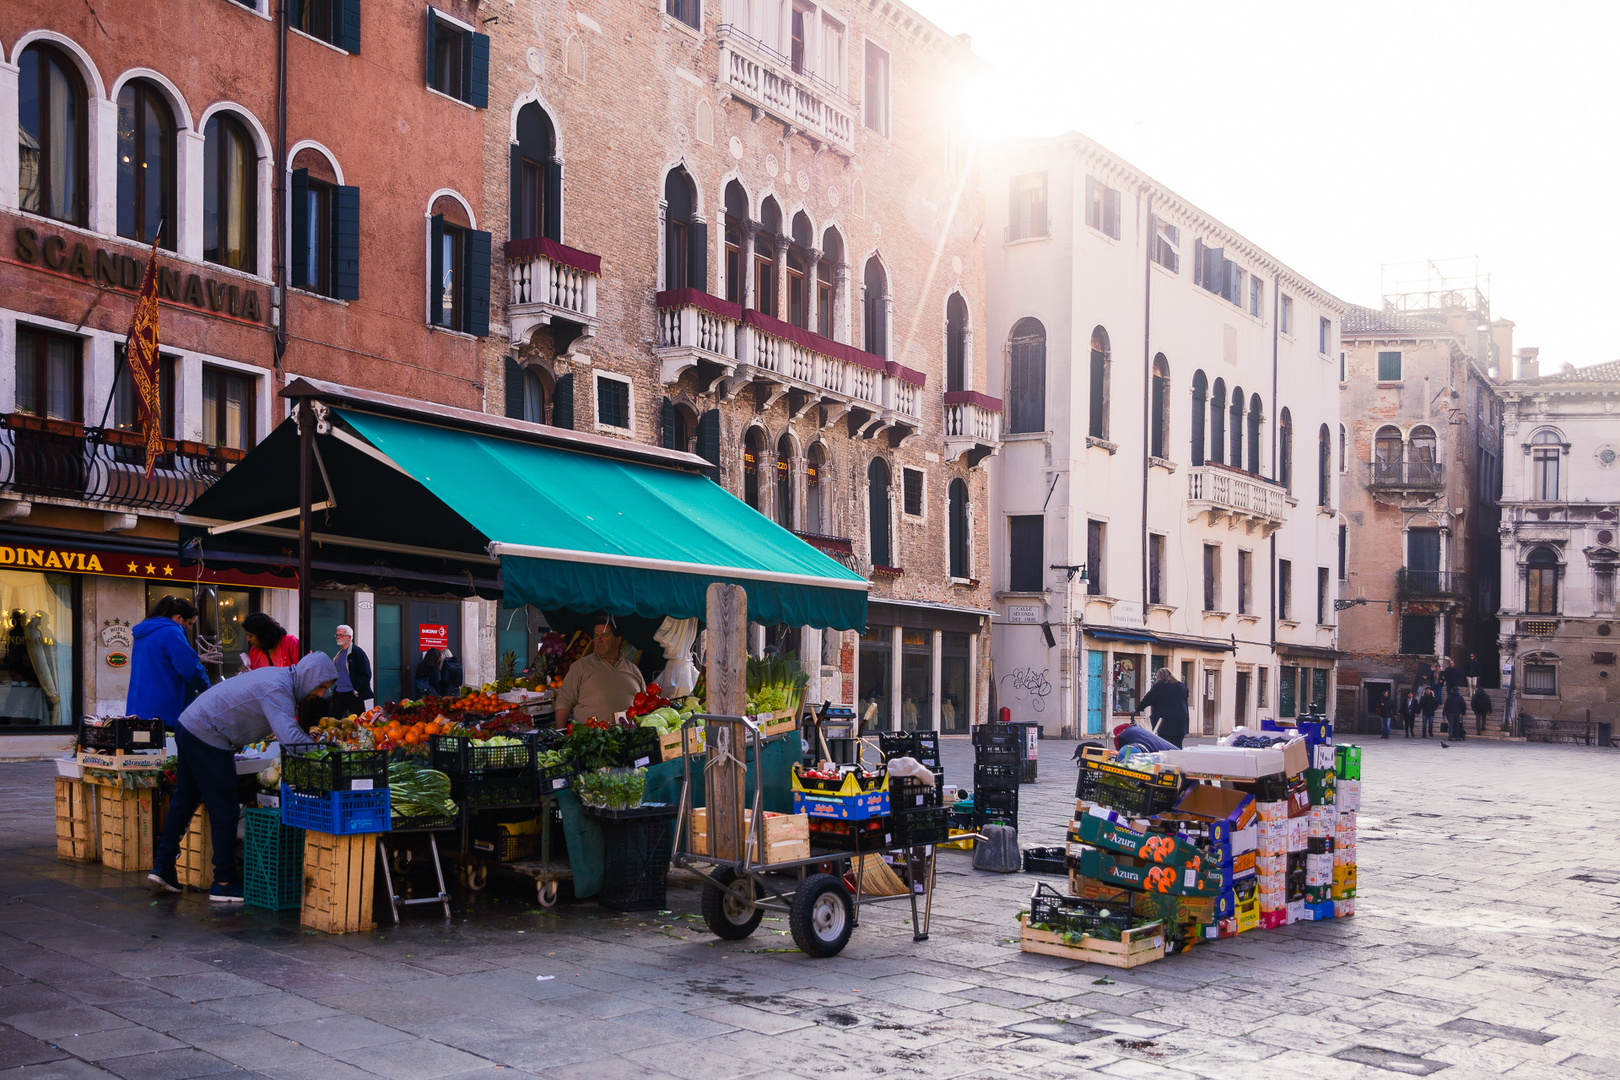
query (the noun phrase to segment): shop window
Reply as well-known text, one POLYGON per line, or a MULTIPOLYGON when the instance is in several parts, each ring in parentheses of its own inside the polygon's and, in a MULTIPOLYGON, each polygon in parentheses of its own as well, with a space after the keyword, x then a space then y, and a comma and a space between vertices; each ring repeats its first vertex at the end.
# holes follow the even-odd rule
POLYGON ((880 259, 874 256, 868 260, 864 272, 864 311, 863 326, 865 351, 873 355, 886 358, 888 334, 887 319, 887 277, 880 259))
POLYGON ((946 313, 946 392, 956 392, 966 390, 967 306, 959 293, 953 292, 947 300, 946 313))
POLYGON ((1165 589, 1164 584, 1166 537, 1160 534, 1148 534, 1148 548, 1149 604, 1165 604, 1165 589))
POLYGON ((1543 664, 1525 664, 1524 692, 1526 695, 1557 696, 1557 669, 1555 665, 1543 664))
POLYGON ((514 608, 499 608, 498 613, 496 651, 498 666, 503 666, 511 659, 515 670, 519 674, 533 662, 537 651, 539 630, 545 625, 540 609, 532 605, 514 608))
POLYGON ((1192 404, 1190 449, 1191 461, 1194 466, 1204 465, 1206 458, 1205 448, 1206 428, 1207 377, 1202 370, 1196 370, 1192 380, 1192 404))
POLYGON ((205 366, 203 370, 203 442, 208 445, 243 450, 251 449, 256 443, 255 431, 256 405, 255 397, 256 381, 254 377, 219 368, 205 366))
POLYGON ((891 730, 891 694, 893 667, 892 627, 871 625, 861 637, 859 649, 858 697, 859 703, 858 711, 862 732, 891 730), (873 710, 872 719, 867 721, 866 716, 869 709, 873 710))
POLYGON ((19 195, 22 210, 82 226, 87 224, 88 190, 87 94, 77 68, 64 53, 48 45, 36 44, 24 49, 18 61, 19 153, 19 195))
POLYGON ((359 187, 329 184, 310 177, 308 169, 296 169, 291 176, 291 237, 290 270, 293 287, 343 300, 358 299, 359 259, 359 187))
POLYGON ((256 247, 258 227, 257 214, 258 152, 246 125, 239 118, 227 113, 218 113, 207 121, 204 134, 204 260, 250 273, 257 273, 256 247))
POLYGON ((452 223, 441 213, 430 218, 430 267, 429 324, 479 337, 488 336, 489 328, 491 234, 452 223))
POLYGON ((1203 544, 1203 610, 1207 612, 1215 612, 1220 610, 1221 595, 1220 584, 1220 550, 1219 545, 1203 544))
POLYGON ((1169 397, 1170 391, 1168 362, 1161 352, 1155 356, 1152 365, 1150 392, 1150 453, 1152 457, 1163 458, 1168 457, 1169 433, 1169 397))
POLYGON ((431 8, 427 10, 426 86, 478 108, 486 108, 488 104, 489 76, 489 38, 431 8))
POLYGON ((117 204, 119 235, 149 245, 162 229, 160 248, 175 249, 176 125, 168 100, 156 85, 146 80, 132 79, 118 92, 117 204))
POLYGON ((863 116, 866 128, 886 137, 890 134, 890 58, 888 53, 871 41, 866 41, 865 47, 863 116))
POLYGON ((0 625, 4 634, 4 649, 0 661, 0 730, 13 732, 71 725, 77 719, 75 665, 76 632, 75 587, 72 575, 15 571, 0 569, 0 625))
POLYGON ((968 679, 970 636, 964 633, 946 632, 942 634, 940 725, 941 732, 967 732, 970 723, 969 704, 970 687, 968 679))
POLYGON ((597 406, 597 421, 599 426, 621 430, 632 429, 632 407, 630 381, 614 376, 599 374, 595 378, 597 406))
POLYGON ((1404 655, 1412 655, 1425 656, 1434 655, 1437 636, 1437 620, 1435 616, 1406 614, 1401 617, 1400 628, 1400 652, 1404 655))
POLYGON ((1533 474, 1532 479, 1533 498, 1542 501, 1555 501, 1559 498, 1560 482, 1559 476, 1561 452, 1560 437, 1552 431, 1536 432, 1531 441, 1533 474))
POLYGON ((1290 560, 1283 560, 1278 560, 1277 601, 1278 619, 1285 621, 1292 621, 1292 565, 1290 560))
POLYGON ((901 695, 900 729, 908 731, 933 728, 932 632, 907 628, 901 631, 900 683, 901 695))
POLYGON ((665 0, 665 10, 667 14, 676 19, 695 29, 702 30, 702 13, 701 0, 665 0))
POLYGON ((1377 356, 1377 379, 1381 382, 1402 382, 1402 363, 1403 355, 1401 351, 1378 351, 1377 356))
POLYGON ((868 469, 870 560, 874 566, 893 567, 892 558, 890 516, 890 494, 891 476, 887 465, 881 458, 874 458, 868 469))
POLYGON ((1093 329, 1091 338, 1090 363, 1089 435, 1094 438, 1107 440, 1109 431, 1109 402, 1111 357, 1108 334, 1099 326, 1093 329))
POLYGON ((1226 387, 1223 378, 1216 378, 1212 386, 1208 410, 1209 420, 1208 429, 1209 433, 1208 462, 1220 464, 1225 462, 1226 424, 1226 387))
POLYGON ((350 602, 353 594, 332 592, 312 596, 310 602, 310 641, 301 643, 306 652, 322 652, 335 659, 339 650, 335 639, 336 628, 340 625, 352 625, 354 620, 350 602))
POLYGON ((560 241, 562 181, 560 162, 554 160, 554 136, 550 121, 538 105, 532 102, 520 108, 516 124, 517 142, 510 146, 510 236, 515 239, 547 238, 560 241))
POLYGON ((1087 523, 1086 591, 1088 595, 1105 595, 1106 575, 1106 523, 1089 519, 1087 523))
POLYGON ((1009 516, 1009 591, 1017 593, 1036 593, 1044 590, 1044 517, 1040 515, 1009 516))
POLYGON ((775 469, 776 522, 786 528, 792 530, 796 523, 795 519, 791 463, 794 456, 792 441, 785 434, 779 441, 777 447, 775 469))
POLYGON ((968 487, 964 480, 958 478, 951 481, 948 496, 949 536, 949 572, 951 577, 962 579, 971 578, 969 551, 968 487))
POLYGON ((1044 237, 1049 235, 1047 204, 1048 180, 1045 171, 1013 177, 1009 182, 1009 213, 1008 240, 1012 241, 1034 237, 1044 237))
POLYGON ((303 32, 351 53, 360 52, 360 0, 289 0, 288 15, 290 25, 303 32))
POLYGON ((1279 687, 1279 717, 1284 718, 1291 718, 1297 715, 1296 696, 1298 669, 1292 666, 1285 665, 1280 668, 1279 687))
POLYGON ((1537 547, 1526 560, 1526 614, 1558 614, 1559 565, 1556 554, 1548 547, 1537 547))
POLYGON ((1034 318, 1021 320, 1014 328, 1009 343, 1009 370, 1007 403, 1007 429, 1009 433, 1045 431, 1045 415, 1046 332, 1043 325, 1034 318))
POLYGON ((925 474, 920 470, 905 467, 902 471, 903 481, 903 510, 908 516, 921 517, 924 513, 924 498, 925 474))
POLYGON ((81 395, 81 361, 82 339, 41 329, 19 325, 17 331, 15 407, 17 412, 48 419, 78 421, 82 418, 81 395))
POLYGON ((1113 711, 1117 714, 1127 714, 1134 711, 1139 698, 1138 691, 1141 674, 1142 657, 1134 655, 1122 655, 1116 654, 1114 659, 1113 680, 1113 711))

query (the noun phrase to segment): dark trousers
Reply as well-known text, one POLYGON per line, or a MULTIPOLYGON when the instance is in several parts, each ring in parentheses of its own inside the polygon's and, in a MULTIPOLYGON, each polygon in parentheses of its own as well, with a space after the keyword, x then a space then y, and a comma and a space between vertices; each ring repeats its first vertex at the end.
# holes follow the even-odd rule
POLYGON ((364 702, 355 692, 338 692, 334 691, 331 697, 330 715, 339 719, 358 714, 364 710, 364 702))
POLYGON ((1408 739, 1414 735, 1415 720, 1414 714, 1406 713, 1402 713, 1402 719, 1405 735, 1408 739))
POLYGON ((1484 713, 1475 713, 1476 723, 1476 735, 1482 736, 1485 730, 1486 716, 1484 713))
POLYGON ((1423 737, 1427 738, 1433 734, 1434 724, 1434 713, 1423 713, 1423 737))
POLYGON ((232 883, 236 876, 235 846, 239 809, 234 752, 210 746, 180 728, 177 732, 177 771, 176 782, 154 859, 155 867, 172 868, 178 858, 181 842, 199 805, 205 805, 210 818, 216 883, 232 883))

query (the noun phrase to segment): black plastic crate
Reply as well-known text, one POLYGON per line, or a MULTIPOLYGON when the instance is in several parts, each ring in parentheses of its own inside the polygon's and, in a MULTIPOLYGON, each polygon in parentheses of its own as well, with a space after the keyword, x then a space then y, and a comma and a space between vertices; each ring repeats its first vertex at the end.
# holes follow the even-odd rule
POLYGON ((972 797, 976 811, 1008 811, 1016 815, 1019 801, 1019 793, 1017 788, 1009 789, 976 789, 972 797))
POLYGON ((83 748, 99 750, 163 750, 165 746, 165 726, 161 717, 145 718, 134 716, 86 717, 81 720, 78 743, 83 748))
POLYGON ((937 806, 941 804, 941 792, 938 783, 930 785, 917 778, 892 775, 889 779, 890 793, 890 807, 892 812, 916 808, 937 806))
POLYGON ((388 788, 388 752, 379 750, 349 750, 324 745, 324 757, 309 756, 310 747, 292 747, 282 746, 282 782, 296 791, 319 794, 335 791, 381 790, 388 788))
POLYGON ((662 813, 621 819, 604 818, 602 826, 604 841, 604 871, 602 888, 597 900, 600 906, 618 911, 654 911, 666 908, 667 878, 670 856, 669 828, 677 809, 666 805, 662 813))
POLYGON ((890 818, 889 843, 895 847, 911 847, 943 843, 949 839, 949 812, 943 807, 927 806, 893 813, 890 818))
POLYGON ((1021 770, 1018 764, 981 764, 975 764, 974 775, 974 790, 1015 790, 1021 783, 1021 770))
POLYGON ((573 779, 581 771, 577 762, 565 761, 552 766, 537 768, 536 773, 539 788, 542 794, 566 789, 572 786, 573 779))
MULTIPOLYGON (((631 732, 626 741, 625 747, 614 764, 621 767, 640 768, 659 763, 662 757, 659 734, 655 729, 638 727, 631 732)), ((622 909, 626 910, 642 910, 640 909, 622 909)))
POLYGON ((1091 758, 1083 758, 1080 767, 1076 794, 1077 800, 1098 804, 1139 817, 1151 817, 1170 810, 1180 798, 1181 778, 1177 771, 1157 774, 1138 773, 1110 763, 1091 758))
POLYGON ((445 814, 413 816, 390 814, 390 831, 395 833, 447 831, 461 828, 464 816, 464 812, 459 806, 455 814, 445 814))
POLYGON ((543 794, 538 775, 533 771, 510 776, 487 776, 452 781, 452 798, 470 810, 533 806, 539 803, 543 794))
POLYGON ((1030 924, 1042 924, 1060 932, 1081 933, 1116 941, 1131 926, 1131 905, 1068 896, 1044 883, 1037 883, 1030 895, 1030 924))
POLYGON ((897 757, 910 757, 934 771, 939 772, 940 758, 938 733, 930 730, 906 732, 879 732, 879 747, 885 761, 897 757))
POLYGON ((888 816, 855 821, 811 817, 810 822, 809 838, 812 846, 832 850, 854 852, 868 852, 882 850, 886 847, 886 836, 890 835, 888 816))
POLYGON ((1061 847, 1032 847, 1023 849, 1023 872, 1028 873, 1048 874, 1062 876, 1067 875, 1066 849, 1061 847))
POLYGON ((532 739, 519 737, 519 743, 492 746, 465 736, 449 734, 436 734, 430 737, 431 767, 453 777, 460 777, 515 773, 535 767, 535 747, 532 739))

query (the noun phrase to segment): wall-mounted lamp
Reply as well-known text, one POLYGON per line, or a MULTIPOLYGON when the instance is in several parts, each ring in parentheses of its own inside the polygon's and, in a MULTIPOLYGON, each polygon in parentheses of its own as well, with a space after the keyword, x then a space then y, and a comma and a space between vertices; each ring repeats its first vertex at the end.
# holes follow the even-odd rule
POLYGON ((1077 576, 1082 580, 1088 580, 1087 570, 1085 564, 1070 565, 1064 564, 1050 564, 1050 569, 1066 571, 1068 581, 1073 582, 1077 576))

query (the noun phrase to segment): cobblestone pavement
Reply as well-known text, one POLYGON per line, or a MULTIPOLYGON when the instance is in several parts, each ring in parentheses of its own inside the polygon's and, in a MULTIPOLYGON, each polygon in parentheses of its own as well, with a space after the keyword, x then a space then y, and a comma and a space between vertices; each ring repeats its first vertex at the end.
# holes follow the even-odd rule
MULTIPOLYGON (((669 914, 617 917, 586 903, 542 913, 515 891, 461 902, 450 924, 414 909, 402 928, 334 938, 300 930, 295 914, 213 913, 201 896, 153 899, 142 876, 59 862, 54 856, 51 764, 0 765, 0 1079, 62 1080, 113 1075, 135 1080, 223 1077, 322 1080, 555 1077, 576 1080, 679 1077, 694 1080, 820 1078, 1311 1077, 1415 1075, 1542 1077, 1620 1076, 1620 860, 1620 755, 1593 748, 1398 740, 1366 743, 1358 916, 1242 935, 1126 972, 1019 953, 1013 921, 1035 878, 974 873, 967 854, 945 854, 930 942, 915 944, 900 905, 871 910, 840 957, 816 962, 793 950, 783 922, 771 921, 742 943, 717 943, 702 926, 693 889, 672 889, 669 914)), ((1073 803, 1072 744, 1043 742, 1042 780, 1023 789, 1024 844, 1059 843, 1073 803)), ((970 774, 970 746, 947 739, 946 774, 970 774)))

